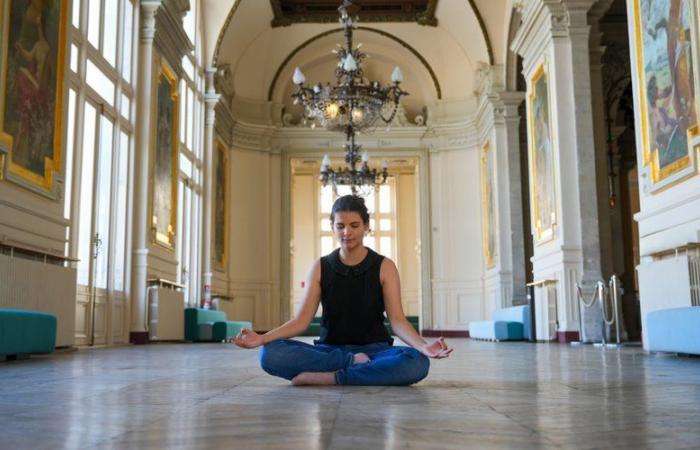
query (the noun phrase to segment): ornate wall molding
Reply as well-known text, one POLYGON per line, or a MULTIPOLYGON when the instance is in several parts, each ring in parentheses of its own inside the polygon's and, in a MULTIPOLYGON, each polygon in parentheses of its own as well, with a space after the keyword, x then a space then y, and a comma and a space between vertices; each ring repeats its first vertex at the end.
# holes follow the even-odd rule
MULTIPOLYGON (((398 11, 390 7, 399 2, 393 1, 357 1, 354 5, 356 11, 351 14, 359 16, 362 22, 415 22, 420 25, 437 26, 437 19, 434 14, 439 0, 414 0, 401 2, 403 7, 407 2, 411 6, 410 10, 403 8, 398 11), (371 2, 371 9, 367 8, 371 2), (387 6, 383 11, 382 6, 387 6)), ((296 23, 332 23, 337 22, 337 3, 307 1, 303 3, 286 0, 270 0, 274 18, 271 23, 271 27, 289 26, 296 23)))
POLYGON ((190 9, 189 0, 166 0, 162 2, 156 14, 156 29, 154 41, 154 45, 165 58, 177 74, 179 79, 182 75, 182 57, 187 53, 193 50, 194 48, 183 28, 183 16, 190 9))

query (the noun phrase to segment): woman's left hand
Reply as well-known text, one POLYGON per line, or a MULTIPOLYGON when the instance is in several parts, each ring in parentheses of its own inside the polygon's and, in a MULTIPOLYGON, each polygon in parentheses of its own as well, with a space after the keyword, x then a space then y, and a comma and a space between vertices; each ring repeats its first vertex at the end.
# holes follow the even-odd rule
POLYGON ((443 337, 441 337, 436 340, 430 344, 425 345, 421 350, 424 355, 431 358, 440 359, 448 357, 453 350, 453 349, 448 347, 448 346, 445 342, 443 337))

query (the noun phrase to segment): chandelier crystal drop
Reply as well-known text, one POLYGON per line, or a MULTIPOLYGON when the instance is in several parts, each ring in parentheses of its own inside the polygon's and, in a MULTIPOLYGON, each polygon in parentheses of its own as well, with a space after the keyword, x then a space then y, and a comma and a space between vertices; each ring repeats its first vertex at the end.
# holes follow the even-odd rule
POLYGON ((317 124, 330 131, 342 132, 346 135, 345 153, 345 161, 350 167, 331 169, 329 156, 325 155, 321 166, 320 179, 325 187, 330 182, 337 194, 337 185, 350 185, 354 194, 367 195, 375 186, 385 183, 388 176, 388 162, 382 161, 382 171, 369 169, 367 152, 360 156, 361 146, 355 143, 356 133, 373 130, 380 121, 389 125, 396 115, 401 97, 409 94, 399 87, 404 77, 397 66, 391 74, 392 83, 385 87, 378 82, 365 80, 361 62, 368 56, 360 51, 361 43, 353 48, 353 24, 357 22, 357 18, 353 21, 347 11, 353 2, 344 0, 339 8, 340 22, 343 26, 345 45, 333 51, 338 57, 335 73, 336 77, 336 85, 317 83, 311 87, 305 86, 306 79, 299 67, 295 68, 292 79, 299 89, 292 95, 295 104, 303 105, 305 119, 313 120, 312 125, 317 124))

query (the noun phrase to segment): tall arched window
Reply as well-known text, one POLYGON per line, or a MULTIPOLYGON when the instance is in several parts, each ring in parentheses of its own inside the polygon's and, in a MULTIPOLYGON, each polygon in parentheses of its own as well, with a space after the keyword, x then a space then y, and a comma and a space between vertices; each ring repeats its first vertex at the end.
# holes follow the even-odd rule
POLYGON ((188 36, 194 45, 194 51, 183 56, 182 65, 184 73, 180 83, 180 144, 178 194, 178 229, 180 233, 177 246, 178 264, 178 282, 185 286, 185 302, 191 305, 198 305, 200 296, 201 262, 202 173, 204 114, 203 100, 204 86, 203 70, 201 66, 201 20, 199 12, 200 4, 198 0, 190 0, 190 9, 183 19, 183 26, 188 36))
POLYGON ((107 344, 126 342, 126 287, 128 283, 128 226, 130 222, 128 190, 130 158, 133 130, 132 100, 134 95, 133 76, 135 6, 133 0, 73 0, 69 31, 70 53, 68 76, 69 89, 65 195, 65 217, 70 220, 68 253, 79 257, 76 336, 76 344, 107 344))

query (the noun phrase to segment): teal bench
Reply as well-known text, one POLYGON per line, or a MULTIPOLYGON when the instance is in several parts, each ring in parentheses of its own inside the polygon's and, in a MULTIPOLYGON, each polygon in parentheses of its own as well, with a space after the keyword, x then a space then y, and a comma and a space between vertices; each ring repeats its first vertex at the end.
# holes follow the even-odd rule
POLYGON ((31 354, 44 353, 52 353, 55 348, 57 329, 57 320, 54 315, 35 311, 0 309, 0 357, 15 358, 31 354))
POLYGON ((530 330, 530 319, 529 306, 525 305, 499 309, 494 312, 492 320, 486 321, 477 321, 469 323, 469 338, 496 341, 517 340, 528 339, 530 330))
POLYGON ((252 323, 247 321, 235 321, 227 320, 226 313, 222 311, 197 308, 185 308, 185 340, 195 342, 219 342, 236 335, 244 328, 248 328, 252 329, 252 323))
POLYGON ((657 310, 649 312, 646 317, 646 325, 647 347, 650 352, 665 352, 700 355, 700 307, 695 306, 657 310))
MULTIPOLYGON (((321 318, 317 316, 313 318, 310 324, 301 336, 320 336, 320 322, 321 318)), ((419 320, 418 316, 406 316, 407 320, 413 327, 419 333, 419 320)), ((388 319, 385 319, 384 324, 392 337, 394 334, 389 322, 388 319)))

